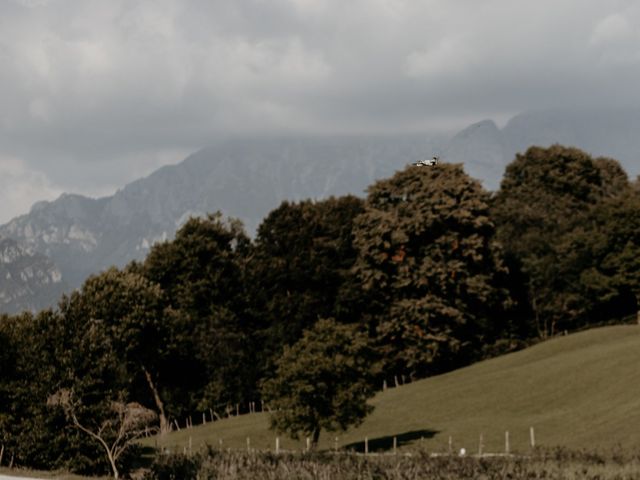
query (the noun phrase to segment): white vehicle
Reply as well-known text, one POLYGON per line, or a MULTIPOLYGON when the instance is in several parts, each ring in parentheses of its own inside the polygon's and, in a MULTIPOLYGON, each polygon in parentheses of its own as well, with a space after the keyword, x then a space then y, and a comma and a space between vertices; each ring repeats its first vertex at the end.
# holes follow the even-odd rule
POLYGON ((424 166, 433 166, 437 165, 439 161, 439 156, 435 156, 431 159, 429 159, 421 160, 412 164, 415 166, 421 167, 424 166))

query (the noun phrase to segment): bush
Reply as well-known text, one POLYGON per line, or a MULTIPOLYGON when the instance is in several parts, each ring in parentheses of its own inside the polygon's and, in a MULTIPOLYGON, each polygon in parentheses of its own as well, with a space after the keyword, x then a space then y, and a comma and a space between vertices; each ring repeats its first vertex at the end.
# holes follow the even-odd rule
POLYGON ((149 471, 145 476, 145 480, 195 480, 198 476, 198 472, 201 467, 203 459, 201 455, 190 456, 182 454, 158 454, 149 471))

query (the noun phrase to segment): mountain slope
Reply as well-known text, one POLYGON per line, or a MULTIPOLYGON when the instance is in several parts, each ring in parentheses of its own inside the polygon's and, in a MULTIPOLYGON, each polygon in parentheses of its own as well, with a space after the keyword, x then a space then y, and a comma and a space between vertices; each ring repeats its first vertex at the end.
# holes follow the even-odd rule
POLYGON ((0 291, 0 311, 36 310, 55 303, 67 287, 62 281, 61 273, 51 260, 44 255, 30 250, 14 240, 6 238, 0 238, 0 281, 3 287, 0 291))
MULTIPOLYGON (((510 431, 511 450, 526 451, 529 447, 529 427, 534 426, 537 445, 548 446, 564 445, 573 448, 613 448, 619 445, 630 448, 640 448, 640 432, 637 428, 640 416, 640 328, 634 325, 600 328, 553 339, 521 351, 478 363, 469 367, 381 392, 372 400, 375 410, 360 427, 338 435, 340 446, 362 447, 361 443, 367 436, 372 448, 391 448, 393 435, 397 437, 400 445, 415 449, 421 446, 433 451, 447 451, 449 435, 456 449, 464 447, 471 452, 477 451, 479 438, 482 433, 486 452, 499 452, 504 450, 505 431, 510 431)), ((221 438, 224 445, 235 448, 245 448, 248 436, 254 448, 273 448, 276 433, 268 430, 268 414, 252 414, 238 417, 170 434, 165 439, 153 438, 159 445, 181 449, 191 439, 195 447, 202 444, 218 445, 221 438)), ((335 434, 323 432, 320 447, 333 448, 335 434)), ((300 449, 305 443, 282 438, 283 448, 300 449)))

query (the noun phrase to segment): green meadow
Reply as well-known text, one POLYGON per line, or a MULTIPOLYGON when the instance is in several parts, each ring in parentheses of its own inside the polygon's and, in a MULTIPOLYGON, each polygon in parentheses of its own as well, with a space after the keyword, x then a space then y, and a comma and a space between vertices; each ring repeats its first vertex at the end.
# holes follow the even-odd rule
MULTIPOLYGON (((510 452, 525 453, 530 450, 530 427, 534 429, 536 446, 595 450, 623 448, 630 449, 640 447, 640 326, 615 326, 599 328, 552 339, 523 350, 478 363, 462 369, 380 392, 370 402, 376 409, 359 427, 343 432, 321 432, 320 449, 363 449, 366 438, 370 452, 393 450, 394 438, 399 451, 425 450, 432 453, 448 453, 450 440, 454 452, 464 447, 469 454, 479 453, 481 435, 483 453, 501 453, 505 451, 505 438, 508 431, 510 452)), ((305 439, 292 440, 269 429, 268 413, 258 413, 238 416, 144 440, 146 444, 174 452, 195 451, 207 445, 218 448, 274 450, 277 436, 280 449, 301 451, 306 447, 305 439)))

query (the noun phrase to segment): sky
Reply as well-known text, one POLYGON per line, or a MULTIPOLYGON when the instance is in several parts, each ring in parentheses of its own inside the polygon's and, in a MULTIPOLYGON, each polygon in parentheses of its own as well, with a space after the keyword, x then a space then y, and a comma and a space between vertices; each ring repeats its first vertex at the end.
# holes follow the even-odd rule
POLYGON ((0 224, 27 211, 35 201, 54 199, 64 191, 102 197, 165 164, 176 163, 216 138, 237 135, 381 134, 454 131, 487 117, 502 123, 519 112, 541 108, 587 106, 640 106, 640 2, 629 0, 249 0, 0 0, 0 224))

